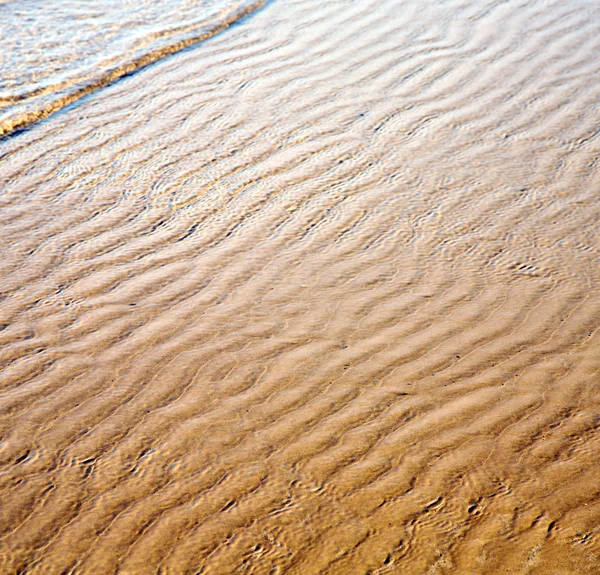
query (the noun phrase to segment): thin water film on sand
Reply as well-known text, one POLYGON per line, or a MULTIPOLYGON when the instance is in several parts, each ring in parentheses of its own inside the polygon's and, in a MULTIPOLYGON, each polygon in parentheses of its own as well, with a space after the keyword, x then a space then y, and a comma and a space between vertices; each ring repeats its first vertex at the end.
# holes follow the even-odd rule
MULTIPOLYGON (((529 0, 361 1, 275 0, 231 28, 106 87, 0 143, 0 572, 25 574, 249 573, 334 574, 596 574, 600 572, 600 411, 599 193, 600 189, 600 5, 594 2, 529 0)), ((8 61, 6 90, 28 89, 8 61)), ((47 5, 4 2, 0 11, 46 9, 47 5)), ((196 2, 180 2, 184 14, 195 18, 196 2)), ((59 35, 79 30, 70 20, 59 35)))

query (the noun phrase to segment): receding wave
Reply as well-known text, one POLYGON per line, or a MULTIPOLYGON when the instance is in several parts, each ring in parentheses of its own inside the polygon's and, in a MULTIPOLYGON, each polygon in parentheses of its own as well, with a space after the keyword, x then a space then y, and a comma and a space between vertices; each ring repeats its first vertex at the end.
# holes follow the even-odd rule
POLYGON ((82 97, 158 60, 214 35, 265 4, 266 0, 150 1, 137 3, 134 7, 126 3, 116 4, 108 0, 92 3, 72 0, 61 4, 49 3, 0 3, 0 35, 2 46, 0 61, 2 76, 0 83, 0 137, 8 135, 54 113, 82 97))

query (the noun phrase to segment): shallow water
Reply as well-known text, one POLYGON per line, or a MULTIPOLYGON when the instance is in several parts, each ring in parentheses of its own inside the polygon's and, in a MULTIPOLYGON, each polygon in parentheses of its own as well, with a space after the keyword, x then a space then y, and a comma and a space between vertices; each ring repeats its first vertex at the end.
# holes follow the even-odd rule
POLYGON ((0 142, 0 362, 0 562, 5 573, 476 573, 596 574, 600 569, 600 414, 599 192, 600 188, 600 5, 594 2, 490 1, 348 1, 278 0, 213 38, 96 92, 27 131, 0 142))
POLYGON ((149 64, 209 37, 225 29, 264 4, 264 0, 99 0, 62 0, 50 2, 35 0, 0 0, 0 70, 0 138, 23 129, 102 87, 149 64))

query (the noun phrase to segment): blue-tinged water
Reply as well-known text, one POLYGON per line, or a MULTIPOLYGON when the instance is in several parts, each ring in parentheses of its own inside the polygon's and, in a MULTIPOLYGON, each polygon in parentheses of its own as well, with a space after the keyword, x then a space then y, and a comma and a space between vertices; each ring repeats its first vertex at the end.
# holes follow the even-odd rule
POLYGON ((87 0, 21 0, 4 2, 0 1, 0 136, 8 134, 50 114, 89 92, 164 56, 212 35, 263 4, 264 0, 87 0))

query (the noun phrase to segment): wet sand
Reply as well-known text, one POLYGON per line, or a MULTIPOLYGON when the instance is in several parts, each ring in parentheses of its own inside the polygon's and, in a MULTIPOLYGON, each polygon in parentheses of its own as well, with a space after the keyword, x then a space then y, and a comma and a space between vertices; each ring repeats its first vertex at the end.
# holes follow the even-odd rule
POLYGON ((600 7, 594 2, 523 1, 429 2, 280 0, 205 42, 100 90, 30 129, 0 142, 0 573, 87 573, 561 574, 600 574, 600 317, 599 270, 600 168, 600 7))

